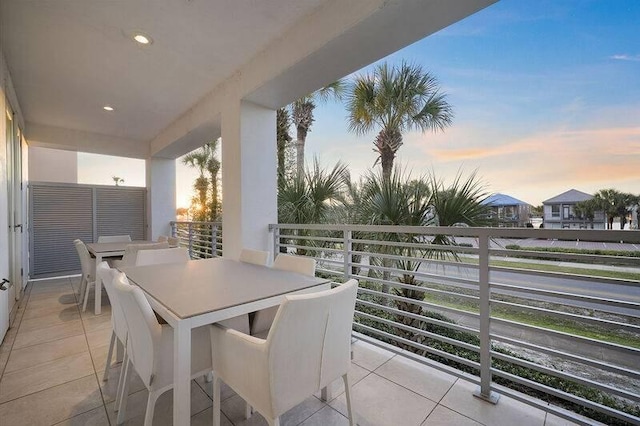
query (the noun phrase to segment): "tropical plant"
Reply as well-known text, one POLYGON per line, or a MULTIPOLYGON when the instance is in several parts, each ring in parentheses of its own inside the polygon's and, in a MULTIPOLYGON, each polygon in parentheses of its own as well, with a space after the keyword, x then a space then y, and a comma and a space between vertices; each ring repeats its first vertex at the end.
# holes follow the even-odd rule
POLYGON ((403 132, 416 129, 424 132, 428 130, 441 131, 452 123, 453 114, 451 105, 447 102, 446 95, 441 92, 436 78, 419 66, 403 62, 399 65, 391 66, 386 63, 380 64, 369 74, 358 76, 347 91, 347 103, 349 130, 361 136, 379 128, 374 144, 374 150, 379 156, 375 163, 380 162, 385 178, 390 179, 396 154, 403 142, 403 132))
POLYGON ((220 160, 217 157, 217 150, 219 146, 219 138, 190 153, 182 157, 182 163, 188 166, 198 168, 199 174, 193 185, 196 192, 196 196, 192 202, 192 214, 195 220, 202 221, 214 221, 218 218, 220 211, 218 191, 218 176, 221 166, 220 160))
POLYGON ((612 229, 615 217, 620 217, 621 230, 626 223, 627 217, 638 203, 638 197, 629 193, 624 193, 614 189, 602 189, 595 194, 592 200, 598 210, 602 210, 606 216, 607 220, 607 229, 612 229))
POLYGON ((289 111, 285 108, 281 108, 277 110, 276 134, 277 150, 277 160, 278 164, 277 168, 278 180, 278 186, 281 186, 285 177, 286 173, 285 169, 286 165, 286 150, 292 139, 289 133, 289 129, 291 122, 289 111))
POLYGON ((594 222, 595 214, 599 209, 597 201, 594 197, 590 199, 577 203, 574 207, 574 211, 577 216, 585 220, 589 221, 592 230, 594 226, 594 222))
POLYGON ((296 154, 297 174, 303 175, 305 168, 305 160, 304 153, 307 136, 314 121, 314 110, 317 102, 325 102, 331 99, 341 100, 344 89, 344 81, 338 80, 308 95, 298 99, 290 105, 292 120, 296 128, 296 154))
POLYGON ((115 186, 119 186, 120 183, 124 183, 124 179, 121 178, 117 176, 112 176, 112 178, 115 184, 115 186))

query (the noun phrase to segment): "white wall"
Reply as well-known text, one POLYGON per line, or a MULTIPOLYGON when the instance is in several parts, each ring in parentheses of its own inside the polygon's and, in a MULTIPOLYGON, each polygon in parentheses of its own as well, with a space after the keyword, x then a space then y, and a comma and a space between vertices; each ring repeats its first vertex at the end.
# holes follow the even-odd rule
POLYGON ((50 182, 77 183, 77 152, 67 151, 30 146, 28 150, 29 162, 29 171, 28 180, 32 182, 50 182))

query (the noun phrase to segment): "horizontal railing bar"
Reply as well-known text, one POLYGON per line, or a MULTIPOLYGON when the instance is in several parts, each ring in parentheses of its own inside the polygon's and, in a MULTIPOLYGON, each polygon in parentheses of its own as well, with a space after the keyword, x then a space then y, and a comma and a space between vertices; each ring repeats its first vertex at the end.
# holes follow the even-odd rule
POLYGON ((479 369, 479 363, 460 357, 456 355, 415 342, 402 338, 363 324, 354 322, 353 325, 368 331, 371 333, 378 334, 399 343, 403 343, 434 355, 469 366, 473 368, 479 369))
POLYGON ((393 295, 389 293, 384 293, 373 290, 362 288, 358 290, 369 294, 394 300, 402 301, 408 303, 412 303, 420 306, 425 308, 429 308, 436 309, 447 312, 458 314, 462 314, 473 317, 478 318, 479 314, 454 308, 451 308, 418 300, 406 298, 399 296, 393 295))
POLYGON ((449 251, 468 253, 477 253, 480 251, 476 248, 472 247, 450 245, 423 243, 415 243, 399 242, 382 240, 360 239, 353 239, 351 244, 361 244, 379 246, 391 247, 414 248, 426 250, 449 251))
POLYGON ((491 247, 490 252, 491 256, 496 256, 503 255, 512 258, 521 258, 528 259, 531 257, 544 257, 544 260, 568 260, 577 261, 580 263, 589 264, 595 261, 601 261, 605 260, 609 263, 618 262, 626 264, 636 265, 640 262, 640 258, 634 257, 603 255, 594 254, 566 253, 557 251, 537 250, 496 249, 491 247))
POLYGON ((616 299, 610 299, 586 295, 541 289, 520 286, 508 284, 503 284, 492 282, 490 284, 492 289, 498 289, 547 296, 551 296, 566 299, 580 300, 600 304, 636 309, 640 309, 640 303, 624 301, 616 299))
POLYGON ((479 384, 479 378, 473 375, 422 356, 382 341, 373 337, 371 337, 356 331, 352 331, 352 335, 355 339, 360 340, 380 348, 410 359, 415 362, 435 369, 470 382, 475 384, 479 384))
POLYGON ((606 406, 586 399, 537 382, 527 379, 493 368, 491 368, 492 374, 540 391, 544 393, 553 395, 566 400, 570 401, 587 408, 607 414, 625 421, 630 421, 633 423, 638 423, 638 418, 606 406))
POLYGON ((422 321, 432 324, 452 329, 458 331, 478 335, 479 331, 475 329, 453 323, 444 322, 444 321, 422 315, 407 312, 394 308, 388 306, 380 305, 379 304, 361 299, 357 299, 356 303, 376 309, 384 310, 384 311, 422 321))
POLYGON ((549 278, 554 278, 585 281, 611 285, 619 285, 636 287, 640 285, 640 281, 636 281, 623 279, 578 274, 547 271, 542 271, 531 269, 514 268, 499 266, 490 266, 490 271, 497 271, 509 273, 515 273, 523 275, 537 276, 541 276, 549 278))
POLYGON ((634 243, 640 242, 640 233, 623 230, 587 230, 553 229, 503 228, 467 227, 416 226, 371 225, 309 224, 270 224, 268 229, 295 229, 364 232, 391 233, 406 233, 424 235, 444 235, 476 238, 480 236, 486 236, 490 238, 529 238, 559 240, 574 240, 600 242, 612 242, 617 243, 621 242, 634 243))
POLYGON ((337 253, 341 253, 345 252, 341 249, 338 249, 322 247, 304 246, 300 245, 284 244, 277 244, 278 247, 284 247, 300 249, 310 251, 315 251, 337 253))
POLYGON ((613 321, 600 318, 596 318, 587 316, 537 307, 510 302, 501 301, 494 299, 490 299, 492 304, 506 306, 523 310, 570 319, 576 321, 592 323, 596 323, 600 325, 605 325, 609 327, 623 328, 635 333, 640 333, 640 326, 613 321))
POLYGON ((559 378, 581 384, 588 387, 592 387, 633 401, 640 401, 640 396, 618 388, 603 384, 571 374, 549 368, 539 364, 534 363, 530 361, 518 358, 492 350, 491 353, 494 358, 508 362, 559 378))
POLYGON ((596 360, 553 349, 545 346, 540 346, 520 340, 492 333, 490 337, 494 340, 516 346, 522 347, 527 349, 544 353, 594 367, 606 371, 638 379, 640 379, 640 370, 634 370, 621 367, 606 363, 596 360))
POLYGON ((477 264, 460 262, 458 261, 450 261, 438 259, 434 259, 423 257, 414 257, 402 255, 396 255, 384 253, 375 253, 363 251, 353 251, 352 254, 377 258, 393 260, 399 260, 404 261, 409 260, 418 263, 429 263, 438 265, 460 267, 476 270, 480 268, 477 264))
POLYGON ((467 349, 477 353, 480 349, 479 347, 463 342, 440 335, 422 330, 393 321, 360 311, 359 312, 356 308, 355 313, 357 316, 366 318, 393 327, 408 331, 449 344, 467 349))
POLYGON ((534 326, 524 323, 493 317, 491 319, 492 323, 507 325, 513 327, 526 329, 550 336, 557 336, 568 339, 577 341, 586 344, 624 352, 629 352, 635 356, 640 356, 640 350, 635 348, 604 341, 593 338, 589 338, 550 329, 534 326))
POLYGON ((343 243, 345 238, 331 237, 314 236, 300 235, 284 234, 280 234, 277 238, 284 239, 293 239, 300 240, 300 239, 304 240, 321 241, 330 242, 343 243))

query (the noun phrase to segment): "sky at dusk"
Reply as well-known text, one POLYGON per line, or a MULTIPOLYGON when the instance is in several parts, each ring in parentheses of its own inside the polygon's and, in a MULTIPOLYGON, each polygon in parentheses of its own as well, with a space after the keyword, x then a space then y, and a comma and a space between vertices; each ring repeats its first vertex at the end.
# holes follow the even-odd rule
MULTIPOLYGON (((417 177, 431 172, 449 183, 460 169, 465 176, 476 170, 491 192, 505 193, 534 205, 572 188, 591 193, 607 187, 640 194, 640 1, 636 0, 528 0, 504 0, 384 59, 392 64, 404 60, 421 65, 437 77, 455 113, 452 126, 439 133, 406 133, 396 162, 417 177)), ((362 137, 348 133, 345 108, 339 103, 329 103, 316 108, 316 121, 307 139, 307 161, 315 155, 328 167, 340 160, 348 164, 354 177, 373 167, 377 155, 371 150, 375 132, 362 137)), ((177 165, 178 207, 188 205, 196 172, 177 165)), ((90 176, 84 163, 94 163, 86 153, 79 156, 79 176, 90 176)), ((129 179, 123 169, 126 184, 144 185, 144 171, 129 179)), ((371 69, 374 64, 355 74, 371 69)))

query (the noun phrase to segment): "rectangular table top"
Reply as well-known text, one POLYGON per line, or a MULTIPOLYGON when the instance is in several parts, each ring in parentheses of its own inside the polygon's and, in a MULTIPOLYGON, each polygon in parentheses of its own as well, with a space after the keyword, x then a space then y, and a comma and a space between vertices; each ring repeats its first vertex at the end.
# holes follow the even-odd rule
POLYGON ((98 243, 90 243, 86 244, 88 251, 93 254, 98 253, 124 252, 127 246, 133 244, 154 244, 154 241, 136 240, 138 241, 120 242, 98 243))
POLYGON ((302 274, 221 258, 194 260, 184 263, 138 266, 128 266, 120 268, 132 283, 136 284, 152 297, 181 319, 187 318, 268 298, 298 291, 328 283, 328 279, 307 276, 302 274))

